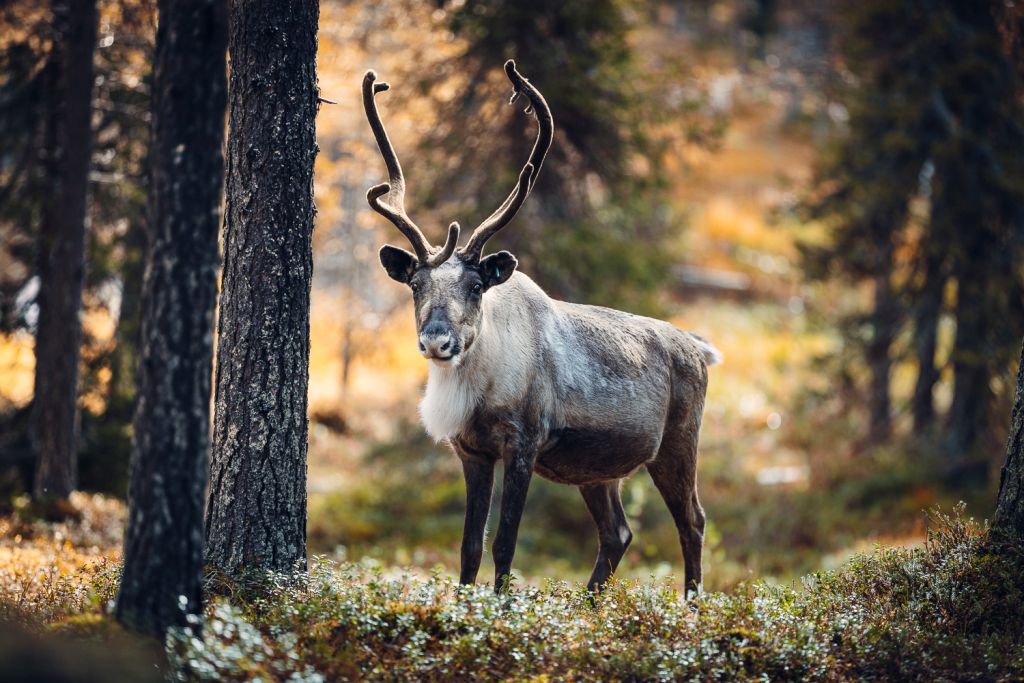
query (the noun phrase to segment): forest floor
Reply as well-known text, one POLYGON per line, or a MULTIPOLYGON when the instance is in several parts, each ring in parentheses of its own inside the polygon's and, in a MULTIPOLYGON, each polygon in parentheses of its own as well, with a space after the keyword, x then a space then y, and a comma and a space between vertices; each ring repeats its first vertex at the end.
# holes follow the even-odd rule
POLYGON ((833 571, 818 572, 786 587, 746 581, 729 592, 708 592, 686 601, 667 580, 616 580, 592 602, 581 585, 552 580, 535 587, 515 587, 509 596, 495 596, 487 585, 462 589, 441 574, 424 578, 373 566, 312 559, 308 573, 254 578, 242 583, 208 575, 204 628, 174 629, 163 644, 127 635, 106 614, 116 593, 122 505, 99 496, 75 495, 78 519, 57 523, 34 519, 28 505, 0 518, 0 669, 3 680, 247 680, 287 681, 367 680, 1019 680, 1024 674, 1024 545, 995 541, 959 508, 948 515, 933 513, 924 545, 910 549, 886 549, 856 556, 833 571))

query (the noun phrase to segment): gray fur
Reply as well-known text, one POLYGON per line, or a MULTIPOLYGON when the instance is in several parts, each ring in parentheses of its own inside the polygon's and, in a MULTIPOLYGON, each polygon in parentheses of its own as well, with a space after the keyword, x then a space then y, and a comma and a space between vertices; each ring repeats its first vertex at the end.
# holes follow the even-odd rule
POLYGON ((528 276, 516 271, 506 282, 473 295, 472 290, 484 281, 477 268, 456 256, 437 268, 419 268, 412 277, 419 331, 431 322, 457 352, 447 356, 424 350, 432 360, 427 388, 421 408, 424 424, 435 440, 449 440, 466 471, 468 506, 462 556, 462 582, 476 581, 494 465, 500 460, 505 467, 501 522, 494 542, 497 589, 509 573, 526 492, 533 472, 553 481, 579 487, 599 530, 599 558, 588 586, 599 588, 617 565, 632 537, 618 498, 621 480, 646 465, 675 519, 684 553, 686 589, 699 589, 704 517, 695 489, 696 450, 708 377, 707 367, 720 359, 720 353, 703 337, 680 330, 665 322, 610 309, 551 300, 528 276))

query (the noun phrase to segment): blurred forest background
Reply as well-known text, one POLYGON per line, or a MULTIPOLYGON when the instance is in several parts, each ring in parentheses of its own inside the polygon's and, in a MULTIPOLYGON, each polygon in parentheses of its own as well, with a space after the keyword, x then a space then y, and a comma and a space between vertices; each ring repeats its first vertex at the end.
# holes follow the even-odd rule
MULTIPOLYGON (((788 580, 874 545, 920 544, 926 508, 962 500, 980 518, 992 512, 1024 318, 1024 10, 1015 2, 742 0, 384 1, 373 3, 322 2, 318 70, 324 105, 319 112, 310 394, 309 535, 311 553, 455 571, 465 492, 458 460, 424 434, 415 411, 427 368, 416 349, 409 293, 384 276, 376 249, 400 236, 365 205, 365 190, 385 175, 358 100, 361 73, 372 67, 394 87, 381 106, 410 180, 409 210, 436 242, 450 219, 471 226, 498 204, 524 160, 532 133, 528 119, 509 106, 501 63, 509 57, 545 93, 555 117, 556 139, 544 173, 518 220, 491 247, 513 250, 525 271, 556 297, 658 316, 710 338, 725 353, 725 365, 712 369, 699 464, 699 485, 708 516, 706 584, 720 590, 752 576, 788 580)), ((142 0, 101 0, 95 64, 96 81, 80 398, 79 489, 118 497, 126 492, 144 248, 149 86, 156 11, 142 0)), ((34 464, 31 429, 41 226, 49 206, 49 32, 43 3, 15 3, 0 10, 0 510, 26 509, 34 464)), ((597 537, 577 491, 535 479, 522 526, 516 566, 529 582, 548 576, 585 580, 597 537)), ((624 500, 637 536, 620 570, 625 576, 680 575, 676 529, 643 472, 625 485, 624 500)))

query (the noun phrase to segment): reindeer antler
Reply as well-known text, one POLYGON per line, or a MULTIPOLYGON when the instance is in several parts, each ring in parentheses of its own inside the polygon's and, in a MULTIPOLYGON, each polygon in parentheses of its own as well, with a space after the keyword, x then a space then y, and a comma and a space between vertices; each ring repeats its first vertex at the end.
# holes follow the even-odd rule
POLYGON ((377 76, 373 70, 368 70, 364 77, 362 87, 363 102, 366 115, 387 168, 390 182, 372 186, 367 193, 367 199, 371 207, 389 220, 408 238, 420 262, 432 266, 438 265, 448 259, 454 251, 459 237, 459 224, 455 223, 450 224, 446 243, 439 251, 431 246, 418 226, 409 217, 404 208, 405 181, 399 160, 385 130, 376 106, 375 95, 391 88, 386 82, 375 83, 377 76), (387 202, 382 199, 384 195, 388 195, 387 202))
POLYGON ((529 158, 521 172, 516 186, 500 206, 474 230, 468 242, 460 251, 461 255, 471 261, 479 261, 483 247, 490 238, 512 220, 532 189, 553 139, 554 126, 551 111, 539 90, 517 71, 514 60, 508 60, 504 66, 506 74, 513 85, 513 94, 508 104, 513 104, 521 93, 525 92, 530 102, 525 112, 534 114, 538 122, 538 134, 529 158))

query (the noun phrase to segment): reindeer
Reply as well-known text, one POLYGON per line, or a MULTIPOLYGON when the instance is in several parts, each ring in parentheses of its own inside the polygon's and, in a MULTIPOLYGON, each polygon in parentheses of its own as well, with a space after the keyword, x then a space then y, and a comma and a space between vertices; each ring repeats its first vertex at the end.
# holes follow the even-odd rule
POLYGON ((703 337, 679 330, 666 322, 601 307, 552 300, 530 277, 516 270, 518 259, 506 250, 483 256, 485 243, 513 219, 534 185, 553 138, 553 118, 544 97, 509 61, 503 67, 514 88, 510 105, 524 92, 538 123, 538 136, 514 189, 494 213, 476 228, 465 245, 458 249, 459 223, 451 222, 443 248, 433 247, 404 210, 405 182, 401 166, 378 113, 374 95, 390 88, 368 70, 361 85, 364 108, 391 181, 368 189, 369 206, 393 223, 411 243, 414 253, 387 244, 380 249, 379 258, 388 276, 412 289, 420 353, 429 361, 429 378, 419 411, 426 430, 437 441, 447 440, 462 463, 468 500, 461 549, 460 583, 474 584, 480 567, 496 462, 502 461, 504 482, 499 523, 493 546, 496 592, 508 585, 517 536, 532 474, 578 488, 598 530, 599 551, 587 588, 598 592, 616 569, 632 538, 620 496, 622 480, 645 465, 673 517, 683 550, 686 594, 700 590, 702 578, 701 560, 705 517, 696 489, 696 458, 709 366, 721 361, 719 352, 703 337))

